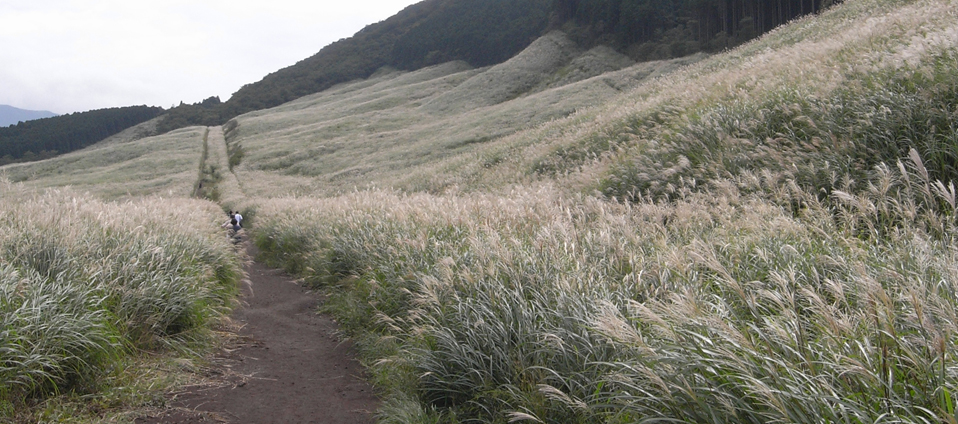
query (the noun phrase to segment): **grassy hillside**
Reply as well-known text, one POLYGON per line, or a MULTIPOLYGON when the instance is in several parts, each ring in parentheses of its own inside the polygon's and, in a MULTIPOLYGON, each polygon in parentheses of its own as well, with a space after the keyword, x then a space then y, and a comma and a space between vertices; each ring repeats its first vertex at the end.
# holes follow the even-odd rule
POLYGON ((111 199, 132 198, 141 196, 190 197, 197 180, 206 132, 206 128, 190 127, 159 136, 140 138, 134 136, 124 137, 120 134, 86 149, 41 161, 0 167, 0 177, 34 188, 43 188, 68 186, 79 192, 88 192, 100 198, 111 199))
POLYGON ((168 116, 160 125, 160 130, 165 131, 190 125, 219 125, 240 114, 276 106, 298 98, 325 90, 337 84, 369 77, 381 68, 416 69, 456 60, 466 61, 474 66, 487 66, 506 60, 543 34, 549 22, 551 0, 491 0, 480 2, 461 0, 427 0, 410 6, 384 21, 369 25, 351 37, 340 40, 322 48, 317 54, 266 76, 260 81, 243 86, 224 103, 204 101, 202 105, 182 105, 169 111, 168 116))
MULTIPOLYGON (((272 108, 243 115, 219 129, 191 129, 148 141, 129 155, 132 160, 164 145, 196 146, 191 166, 185 158, 163 176, 188 168, 205 183, 201 192, 245 213, 263 257, 329 292, 326 307, 361 348, 372 378, 384 395, 381 422, 566 422, 570 423, 683 422, 955 422, 958 393, 958 203, 954 186, 958 149, 958 2, 951 0, 856 0, 793 22, 734 50, 708 57, 640 64, 606 48, 585 49, 558 31, 548 34, 508 61, 480 69, 455 61, 412 72, 389 70, 272 108)), ((59 179, 49 161, 46 168, 3 167, 34 186, 76 184, 85 174, 59 179)), ((113 174, 127 187, 138 187, 130 168, 113 174)), ((138 141, 101 146, 122 153, 138 141)))
POLYGON ((197 356, 218 341, 211 330, 232 307, 242 273, 240 257, 219 226, 225 215, 216 203, 189 198, 197 188, 203 159, 225 157, 221 130, 193 127, 154 137, 141 138, 145 128, 133 128, 86 149, 41 161, 0 167, 0 422, 130 422, 137 415, 130 410, 163 404, 163 392, 183 378, 181 374, 203 360, 197 356), (205 145, 210 133, 221 138, 211 154, 205 145))
MULTIPOLYGON (((332 194, 370 185, 405 187, 415 189, 441 189, 431 180, 407 180, 410 174, 446 158, 461 157, 505 137, 572 114, 579 109, 599 104, 651 76, 667 72, 703 57, 637 64, 610 49, 598 48, 584 51, 557 32, 544 37, 510 60, 493 67, 474 69, 461 62, 453 62, 413 72, 386 72, 364 81, 347 84, 275 108, 241 116, 229 124, 227 136, 232 148, 243 150, 243 160, 233 169, 249 196, 272 196, 286 194, 332 194)), ((441 172, 437 177, 455 175, 441 172)))
POLYGON ((270 259, 327 288, 333 296, 327 307, 362 345, 376 382, 387 394, 383 422, 770 422, 954 422, 958 388, 958 347, 955 178, 958 32, 955 1, 862 0, 845 3, 816 17, 798 20, 740 48, 698 62, 676 72, 613 90, 623 70, 559 86, 550 85, 575 55, 561 41, 545 39, 521 62, 480 70, 433 69, 439 77, 405 83, 417 73, 381 75, 362 84, 346 85, 270 111, 239 117, 228 139, 245 152, 235 174, 256 208, 257 242, 270 259), (592 101, 564 109, 561 104, 581 94, 592 101), (380 189, 348 191, 369 184, 380 189), (402 93, 411 86, 421 98, 402 93))
POLYGON ((154 137, 141 138, 145 128, 133 128, 85 149, 42 161, 0 167, 0 422, 129 422, 135 416, 129 410, 162 403, 162 391, 174 384, 204 350, 217 341, 210 331, 231 307, 242 272, 239 257, 218 226, 223 218, 222 209, 212 202, 191 199, 201 173, 199 166, 206 155, 207 128, 193 127, 154 137))
POLYGON ((5 127, 0 127, 0 165, 17 162, 26 162, 40 160, 81 149, 159 116, 165 111, 160 107, 132 106, 119 108, 102 109, 32 120, 5 127))
POLYGON ((583 45, 612 47, 638 61, 670 59, 701 52, 716 52, 736 46, 800 16, 817 13, 840 0, 780 0, 770 3, 765 1, 637 0, 490 0, 479 2, 464 0, 427 0, 410 6, 388 19, 368 26, 351 37, 332 43, 310 57, 266 76, 260 81, 243 86, 223 104, 214 96, 198 104, 173 107, 159 126, 161 132, 192 125, 219 125, 240 114, 271 107, 328 89, 334 85, 368 77, 384 67, 411 71, 452 61, 463 61, 475 67, 491 66, 507 60, 549 31, 561 28, 583 45))

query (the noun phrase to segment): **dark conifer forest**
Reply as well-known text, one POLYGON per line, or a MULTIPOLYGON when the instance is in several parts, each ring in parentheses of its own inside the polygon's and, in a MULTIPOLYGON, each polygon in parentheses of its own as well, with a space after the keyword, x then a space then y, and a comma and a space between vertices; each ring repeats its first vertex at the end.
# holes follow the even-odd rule
POLYGON ((554 0, 554 15, 575 34, 614 45, 637 60, 651 60, 682 56, 700 51, 714 52, 740 44, 800 16, 816 13, 839 1, 833 0, 554 0))
POLYGON ((102 109, 22 122, 8 127, 0 127, 0 165, 16 162, 44 159, 86 147, 131 127, 156 117, 165 112, 161 107, 132 106, 128 107, 102 109))

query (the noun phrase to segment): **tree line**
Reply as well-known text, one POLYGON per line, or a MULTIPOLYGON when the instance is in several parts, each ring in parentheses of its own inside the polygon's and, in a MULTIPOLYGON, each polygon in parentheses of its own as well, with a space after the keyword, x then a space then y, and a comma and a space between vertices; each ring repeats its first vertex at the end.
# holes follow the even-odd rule
POLYGON ((609 43, 615 45, 637 61, 677 57, 700 51, 718 51, 736 46, 800 16, 816 13, 842 0, 555 0, 554 5, 557 18, 566 25, 577 38, 609 43))
POLYGON ((44 159, 83 148, 120 132, 126 129, 161 115, 165 110, 159 107, 139 106, 101 109, 21 122, 7 127, 0 127, 0 165, 44 159))

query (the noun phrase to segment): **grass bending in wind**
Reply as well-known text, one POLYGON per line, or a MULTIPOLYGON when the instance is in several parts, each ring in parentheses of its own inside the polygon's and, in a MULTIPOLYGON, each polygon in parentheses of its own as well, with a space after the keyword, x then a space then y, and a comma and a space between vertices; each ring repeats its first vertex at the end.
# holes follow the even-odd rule
POLYGON ((376 383, 387 392, 384 423, 414 418, 419 422, 776 422, 880 422, 893 419, 909 422, 952 422, 958 387, 958 308, 955 209, 948 190, 926 189, 945 185, 928 180, 921 163, 905 159, 872 179, 873 191, 837 192, 825 200, 801 188, 785 174, 768 171, 730 180, 713 180, 708 189, 688 190, 671 202, 610 203, 598 198, 566 195, 549 187, 517 189, 508 195, 442 196, 363 192, 332 199, 273 201, 260 208, 257 243, 274 260, 327 286, 332 295, 329 308, 363 346, 376 383), (872 236, 862 228, 880 228, 883 233, 872 236))
POLYGON ((627 131, 631 136, 649 141, 625 147, 627 151, 615 158, 600 187, 607 195, 631 199, 641 195, 668 196, 674 186, 690 180, 704 181, 759 168, 789 169, 799 184, 828 193, 839 185, 838 175, 864 182, 878 163, 893 163, 912 149, 919 151, 925 166, 934 178, 946 181, 958 179, 958 131, 954 123, 954 108, 958 95, 958 52, 947 51, 928 58, 919 67, 847 76, 849 87, 822 95, 803 89, 788 87, 768 93, 760 99, 736 99, 673 113, 661 123, 639 118, 627 131))
POLYGON ((487 149, 444 168, 412 169, 438 179, 463 180, 465 189, 444 195, 408 194, 371 190, 325 199, 272 199, 259 205, 256 242, 270 259, 326 287, 332 296, 328 307, 363 348, 375 382, 386 394, 382 422, 677 422, 756 423, 779 422, 957 422, 958 382, 958 262, 954 157, 958 33, 954 0, 847 2, 816 17, 799 20, 740 48, 639 87, 602 105, 490 143, 487 149), (492 187, 501 194, 470 193, 469 188, 492 187), (494 161, 475 160, 495 151, 503 155, 494 161), (456 176, 471 169, 471 182, 456 176), (596 188, 594 196, 574 193, 596 188))
POLYGON ((15 185, 4 184, 0 189, 0 351, 0 417, 24 412, 23 407, 59 394, 90 394, 108 390, 110 377, 120 374, 140 352, 184 348, 204 338, 207 330, 230 306, 242 273, 240 263, 216 225, 222 211, 210 203, 190 200, 148 199, 123 203, 107 203, 67 192, 36 193, 15 185))

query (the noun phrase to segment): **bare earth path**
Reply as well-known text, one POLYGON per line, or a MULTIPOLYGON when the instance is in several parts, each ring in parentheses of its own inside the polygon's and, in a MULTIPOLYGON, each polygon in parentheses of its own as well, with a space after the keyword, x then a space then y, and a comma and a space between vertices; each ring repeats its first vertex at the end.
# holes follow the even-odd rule
POLYGON ((267 268, 258 262, 251 262, 246 268, 251 284, 243 289, 240 307, 233 313, 233 319, 243 327, 239 332, 240 344, 233 349, 226 349, 214 360, 225 376, 218 385, 189 387, 172 398, 170 408, 137 420, 137 424, 212 422, 247 423, 374 423, 373 415, 378 403, 370 386, 360 378, 363 369, 354 358, 351 345, 339 341, 335 335, 336 325, 329 317, 315 314, 320 297, 306 290, 281 271, 267 268))

